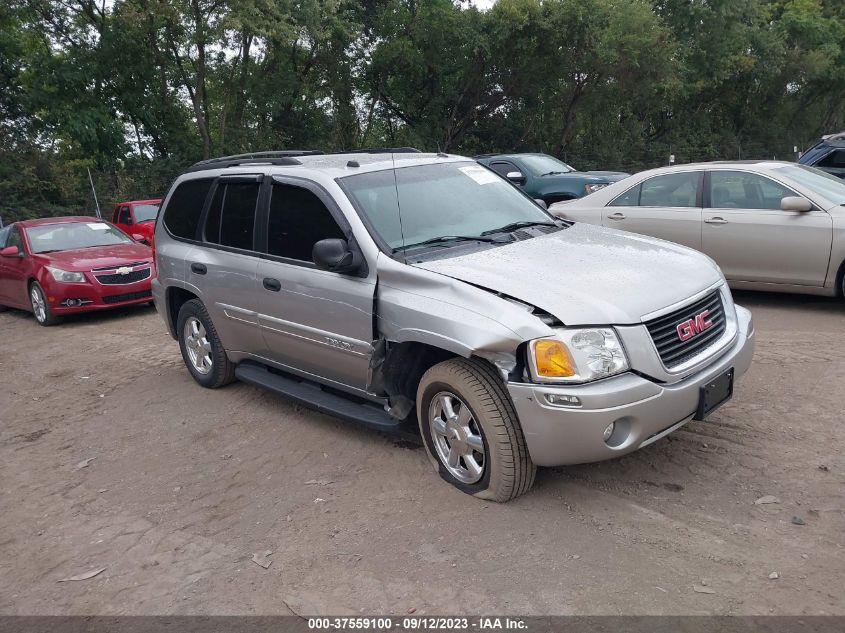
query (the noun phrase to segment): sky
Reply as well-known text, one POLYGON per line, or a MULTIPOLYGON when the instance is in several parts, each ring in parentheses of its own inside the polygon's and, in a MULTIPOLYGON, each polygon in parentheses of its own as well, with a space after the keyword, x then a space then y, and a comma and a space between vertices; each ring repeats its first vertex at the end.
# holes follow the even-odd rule
POLYGON ((494 4, 496 0, 471 0, 471 4, 481 10, 486 10, 490 8, 494 4))

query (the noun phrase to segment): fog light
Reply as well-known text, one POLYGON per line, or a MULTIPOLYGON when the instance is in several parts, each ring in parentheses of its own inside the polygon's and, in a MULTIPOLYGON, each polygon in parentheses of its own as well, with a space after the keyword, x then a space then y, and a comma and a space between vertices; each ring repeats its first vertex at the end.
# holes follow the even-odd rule
POLYGON ((581 400, 576 396, 561 394, 546 394, 545 397, 547 402, 552 405, 556 406, 577 407, 581 407, 581 400))
POLYGON ((615 422, 611 422, 605 429, 603 433, 603 438, 606 443, 611 437, 614 431, 615 427, 615 422))

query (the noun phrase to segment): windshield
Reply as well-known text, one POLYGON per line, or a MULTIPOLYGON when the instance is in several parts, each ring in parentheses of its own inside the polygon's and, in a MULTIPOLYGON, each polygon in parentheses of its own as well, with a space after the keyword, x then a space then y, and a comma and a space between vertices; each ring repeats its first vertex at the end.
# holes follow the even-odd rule
POLYGON ((400 168, 367 173, 343 178, 340 182, 380 238, 394 251, 446 236, 481 236, 511 224, 524 222, 551 223, 554 219, 509 183, 491 171, 473 162, 451 162, 400 168))
POLYGON ((151 204, 137 204, 132 206, 135 223, 141 223, 151 221, 155 221, 159 210, 159 205, 151 204))
POLYGON ((845 181, 819 169, 803 165, 789 165, 773 169, 774 173, 780 174, 813 191, 817 192, 836 204, 845 204, 845 181))
POLYGON ((543 175, 551 173, 565 173, 577 171, 572 167, 565 163, 551 156, 541 154, 537 155, 525 155, 520 157, 522 161, 534 175, 543 175))
POLYGON ((103 222, 74 222, 70 223, 51 224, 27 228, 26 232, 32 253, 43 253, 121 244, 132 243, 130 239, 119 230, 103 222))

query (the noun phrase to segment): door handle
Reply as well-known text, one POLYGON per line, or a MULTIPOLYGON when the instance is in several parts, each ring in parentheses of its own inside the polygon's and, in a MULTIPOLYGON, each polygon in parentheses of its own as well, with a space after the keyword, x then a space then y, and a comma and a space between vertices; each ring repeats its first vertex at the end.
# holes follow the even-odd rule
POLYGON ((204 275, 207 273, 207 269, 206 265, 199 263, 192 263, 190 267, 192 272, 200 275, 204 275))
POLYGON ((620 212, 617 212, 607 216, 608 219, 615 220, 623 220, 627 217, 622 213, 620 212))
POLYGON ((711 224, 715 224, 720 225, 729 223, 728 221, 721 217, 717 216, 716 217, 708 218, 704 219, 704 223, 711 224))
POLYGON ((279 280, 272 278, 263 278, 263 284, 264 288, 271 291, 277 292, 281 290, 281 284, 279 280))

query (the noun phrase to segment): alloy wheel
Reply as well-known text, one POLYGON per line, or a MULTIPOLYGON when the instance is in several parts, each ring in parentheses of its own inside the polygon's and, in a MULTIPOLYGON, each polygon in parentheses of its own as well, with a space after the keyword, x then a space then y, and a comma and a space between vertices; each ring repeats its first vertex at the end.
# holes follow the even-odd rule
POLYGON ((201 321, 195 317, 191 316, 186 320, 183 333, 184 337, 185 345, 189 359, 194 369, 199 373, 205 375, 211 371, 213 364, 211 343, 208 339, 206 330, 201 321))
POLYGON ((461 482, 467 484, 474 484, 483 477, 486 464, 485 446, 480 428, 470 408, 456 395, 447 391, 436 393, 429 406, 429 422, 432 439, 438 458, 451 475, 461 482))
POLYGON ((46 302, 43 295, 40 290, 36 285, 33 285, 30 291, 30 297, 34 315, 37 320, 42 323, 47 319, 47 313, 46 302))

